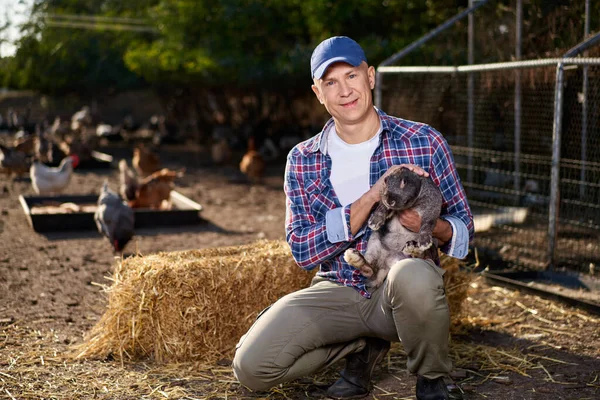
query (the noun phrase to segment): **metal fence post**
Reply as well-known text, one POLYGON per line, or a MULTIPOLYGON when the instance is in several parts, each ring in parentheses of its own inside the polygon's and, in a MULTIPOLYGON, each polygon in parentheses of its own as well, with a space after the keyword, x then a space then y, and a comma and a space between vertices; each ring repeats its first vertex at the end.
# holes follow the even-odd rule
POLYGON ((551 166, 551 186, 549 210, 548 247, 548 269, 553 270, 556 266, 556 254, 558 227, 560 194, 560 167, 561 145, 561 132, 563 95, 564 65, 562 61, 557 64, 554 108, 553 141, 553 148, 551 166))
MULTIPOLYGON (((579 196, 582 201, 586 195, 586 186, 585 188, 586 174, 587 148, 587 119, 588 97, 588 66, 584 64, 583 69, 582 98, 582 118, 581 122, 582 126, 581 139, 581 161, 582 161, 580 173, 580 181, 579 196)), ((584 41, 589 36, 590 26, 590 1, 586 0, 585 7, 584 37, 584 41)), ((584 52, 584 57, 587 57, 589 51, 584 52)))
MULTIPOLYGON (((515 86, 514 109, 514 183, 514 189, 517 193, 521 188, 520 178, 521 134, 521 69, 515 69, 515 86)), ((522 0, 517 0, 516 11, 516 21, 515 38, 516 42, 515 49, 515 57, 516 61, 521 61, 522 43, 522 0)), ((518 201, 519 195, 516 196, 516 201, 518 201)))
MULTIPOLYGON (((467 126, 467 137, 468 147, 471 149, 474 147, 474 77, 473 72, 469 72, 467 79, 467 99, 468 103, 467 126)), ((468 65, 472 65, 474 62, 474 16, 472 13, 468 15, 468 65)), ((470 150, 468 154, 467 182, 472 183, 473 181, 473 152, 470 150)), ((473 0, 469 0, 469 8, 473 7, 473 0)))

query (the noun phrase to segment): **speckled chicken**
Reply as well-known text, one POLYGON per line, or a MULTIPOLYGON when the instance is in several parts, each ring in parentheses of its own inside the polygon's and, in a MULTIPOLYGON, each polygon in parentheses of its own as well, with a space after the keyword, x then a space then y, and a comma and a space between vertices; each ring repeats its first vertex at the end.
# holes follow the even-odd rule
POLYGON ((115 252, 122 252, 128 242, 130 241, 134 234, 135 215, 133 210, 122 200, 120 196, 109 188, 106 181, 103 186, 97 202, 98 206, 94 214, 94 218, 98 231, 108 239, 115 252))
POLYGON ((34 146, 34 153, 36 159, 43 163, 53 162, 55 161, 54 156, 54 142, 48 139, 43 132, 39 131, 36 135, 34 146))
POLYGON ((126 159, 121 159, 119 163, 119 173, 120 183, 119 192, 123 199, 127 201, 131 201, 135 199, 137 188, 138 190, 138 182, 137 177, 135 173, 128 165, 126 159))

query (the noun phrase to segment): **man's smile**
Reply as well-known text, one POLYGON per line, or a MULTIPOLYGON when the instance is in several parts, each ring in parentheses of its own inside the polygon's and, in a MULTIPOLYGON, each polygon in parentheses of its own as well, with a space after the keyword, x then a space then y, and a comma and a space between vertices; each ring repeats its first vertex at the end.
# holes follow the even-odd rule
POLYGON ((358 100, 359 99, 357 99, 353 101, 348 103, 342 104, 343 107, 348 108, 354 107, 357 104, 358 100))

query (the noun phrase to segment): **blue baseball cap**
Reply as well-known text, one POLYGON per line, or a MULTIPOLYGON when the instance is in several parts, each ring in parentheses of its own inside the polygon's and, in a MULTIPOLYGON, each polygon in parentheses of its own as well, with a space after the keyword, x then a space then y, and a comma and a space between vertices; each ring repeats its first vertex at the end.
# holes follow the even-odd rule
POLYGON ((367 61, 364 51, 358 43, 349 37, 343 36, 335 36, 321 42, 314 50, 311 57, 311 70, 313 79, 321 79, 330 65, 337 62, 344 62, 353 66, 358 66, 363 62, 367 61))

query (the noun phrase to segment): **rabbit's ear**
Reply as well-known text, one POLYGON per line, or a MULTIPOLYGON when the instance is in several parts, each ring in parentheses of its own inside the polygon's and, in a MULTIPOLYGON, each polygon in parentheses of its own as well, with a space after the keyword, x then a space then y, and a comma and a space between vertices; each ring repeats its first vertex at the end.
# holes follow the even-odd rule
POLYGON ((381 201, 378 206, 373 212, 370 217, 368 221, 368 225, 372 230, 376 231, 380 229, 384 225, 386 221, 391 215, 392 211, 387 208, 381 201))

